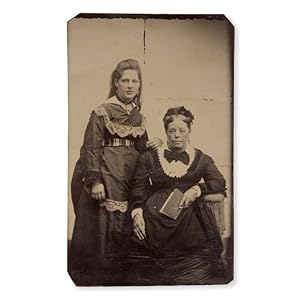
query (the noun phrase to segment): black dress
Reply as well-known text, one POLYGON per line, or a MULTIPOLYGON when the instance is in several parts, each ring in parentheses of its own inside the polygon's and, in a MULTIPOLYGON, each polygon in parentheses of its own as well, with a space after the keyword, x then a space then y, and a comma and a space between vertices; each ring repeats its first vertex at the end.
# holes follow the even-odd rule
POLYGON ((225 193, 225 180, 214 164, 213 160, 198 149, 194 149, 194 158, 185 174, 181 177, 171 177, 165 173, 157 152, 152 151, 144 153, 140 158, 138 168, 133 182, 131 194, 131 209, 143 208, 143 215, 145 220, 146 236, 145 240, 141 241, 132 236, 131 255, 132 275, 131 280, 137 284, 143 285, 158 284, 211 284, 224 282, 224 272, 223 263, 221 258, 222 244, 219 232, 214 217, 203 199, 199 198, 188 208, 182 210, 178 218, 174 220, 160 213, 160 209, 171 192, 176 188, 184 192, 203 179, 205 181, 199 184, 203 195, 217 193, 225 193))
POLYGON ((72 199, 76 217, 71 244, 69 251, 69 272, 76 285, 111 285, 122 284, 124 271, 126 273, 125 259, 127 256, 129 235, 131 226, 128 209, 128 196, 131 182, 135 173, 139 156, 146 148, 147 135, 144 124, 144 118, 135 106, 128 114, 117 99, 113 97, 97 108, 92 113, 85 132, 84 142, 80 152, 80 158, 77 163, 73 175, 71 188, 72 199), (102 203, 90 198, 90 186, 96 181, 105 185, 106 201, 102 203))

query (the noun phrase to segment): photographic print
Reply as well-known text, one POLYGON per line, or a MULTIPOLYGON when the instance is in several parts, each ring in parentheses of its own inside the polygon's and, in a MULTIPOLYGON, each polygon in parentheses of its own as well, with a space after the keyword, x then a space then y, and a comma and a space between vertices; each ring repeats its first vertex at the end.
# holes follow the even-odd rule
POLYGON ((69 153, 68 183, 69 187, 68 208, 68 273, 76 286, 130 286, 226 284, 233 280, 233 87, 234 27, 224 15, 162 15, 80 14, 68 22, 69 153))

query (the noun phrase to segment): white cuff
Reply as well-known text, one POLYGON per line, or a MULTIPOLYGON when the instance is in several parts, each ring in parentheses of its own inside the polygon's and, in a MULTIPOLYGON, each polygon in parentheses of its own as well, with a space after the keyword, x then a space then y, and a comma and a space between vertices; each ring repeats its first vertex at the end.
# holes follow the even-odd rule
POLYGON ((136 208, 132 210, 131 215, 132 220, 135 216, 135 215, 139 214, 143 215, 143 209, 141 208, 136 208))
POLYGON ((200 197, 201 193, 201 189, 200 189, 199 185, 195 185, 191 188, 194 189, 195 189, 197 194, 196 195, 197 198, 200 197))

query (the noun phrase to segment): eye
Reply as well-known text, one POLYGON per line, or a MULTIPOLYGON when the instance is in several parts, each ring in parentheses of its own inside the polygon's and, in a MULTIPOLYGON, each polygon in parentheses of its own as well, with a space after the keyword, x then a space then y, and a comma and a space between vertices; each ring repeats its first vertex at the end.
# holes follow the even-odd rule
POLYGON ((175 129, 169 129, 169 133, 175 133, 175 129))

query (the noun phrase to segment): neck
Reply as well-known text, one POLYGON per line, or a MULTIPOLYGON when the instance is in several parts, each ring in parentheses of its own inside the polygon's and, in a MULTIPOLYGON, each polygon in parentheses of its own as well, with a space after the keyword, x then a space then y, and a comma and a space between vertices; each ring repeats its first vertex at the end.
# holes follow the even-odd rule
POLYGON ((130 100, 126 100, 122 98, 117 94, 116 93, 116 97, 118 100, 126 105, 127 105, 133 102, 134 98, 130 100))
POLYGON ((170 150, 178 153, 183 152, 187 149, 172 148, 168 147, 169 151, 170 150))

